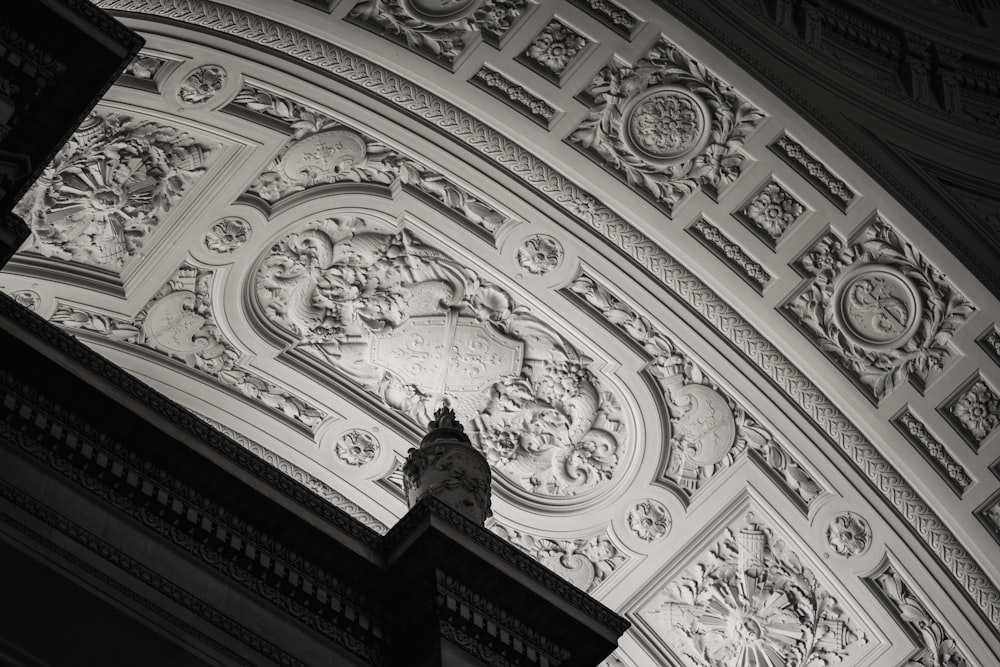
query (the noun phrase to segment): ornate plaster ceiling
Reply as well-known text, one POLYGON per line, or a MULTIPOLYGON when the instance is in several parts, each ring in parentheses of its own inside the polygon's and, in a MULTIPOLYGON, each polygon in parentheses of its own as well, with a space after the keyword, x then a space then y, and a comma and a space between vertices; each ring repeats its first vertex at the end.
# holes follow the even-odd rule
POLYGON ((1000 457, 999 303, 976 279, 859 168, 735 64, 652 3, 497 0, 299 3, 232 0, 229 7, 201 0, 96 0, 146 37, 148 44, 20 205, 35 234, 0 276, 2 288, 379 532, 404 514, 400 464, 434 408, 447 397, 494 468, 494 530, 634 622, 609 665, 994 665, 1000 648, 1000 483, 990 464, 1000 457))

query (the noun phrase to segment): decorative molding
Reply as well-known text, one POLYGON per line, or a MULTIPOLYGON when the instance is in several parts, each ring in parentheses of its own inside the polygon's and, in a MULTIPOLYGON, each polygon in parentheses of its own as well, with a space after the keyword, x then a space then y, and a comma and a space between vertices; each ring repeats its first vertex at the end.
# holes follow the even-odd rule
POLYGON ((960 648, 940 621, 936 619, 914 592, 893 565, 886 563, 880 572, 866 579, 873 590, 883 601, 896 618, 898 623, 907 631, 916 645, 916 654, 910 657, 908 665, 930 665, 944 667, 965 667, 969 664, 960 648))
POLYGON ((1000 398, 992 387, 977 373, 964 384, 939 410, 964 439, 977 451, 985 440, 991 436, 1000 425, 1000 398))
POLYGON ((589 43, 587 39, 554 17, 534 39, 519 59, 540 74, 558 82, 568 67, 585 49, 589 43))
POLYGON ((630 40, 644 23, 633 14, 618 4, 609 0, 569 0, 572 4, 578 7, 601 23, 628 40, 630 40))
POLYGON ((538 96, 530 92, 504 75, 486 65, 482 65, 475 73, 470 81, 519 112, 548 128, 551 124, 556 114, 556 109, 538 96))
POLYGON ((681 201, 701 187, 714 197, 742 174, 746 158, 739 149, 765 115, 704 67, 662 37, 632 68, 614 59, 596 74, 580 97, 590 108, 586 117, 566 140, 658 205, 670 216, 681 201))
POLYGON ((718 471, 731 465, 742 452, 749 450, 757 454, 756 458, 788 492, 801 508, 805 508, 824 491, 822 486, 775 440, 768 430, 741 405, 725 394, 702 370, 699 364, 670 340, 657 326, 588 275, 582 273, 567 288, 625 336, 639 345, 651 361, 649 371, 663 391, 671 423, 670 453, 666 468, 661 474, 689 494, 700 488, 718 471))
POLYGON ((249 240, 251 233, 251 228, 248 222, 242 218, 229 216, 214 223, 203 239, 204 246, 211 251, 218 254, 228 254, 234 252, 249 240))
POLYGON ((63 304, 58 305, 50 321, 71 330, 90 333, 118 343, 138 345, 182 362, 190 369, 210 377, 219 384, 259 403, 271 411, 290 419, 311 431, 328 415, 273 383, 241 367, 238 363, 242 353, 223 337, 212 312, 211 285, 214 272, 183 265, 131 322, 120 318, 63 304))
POLYGON ((292 340, 292 348, 313 356, 348 381, 378 397, 383 404, 419 423, 427 423, 445 398, 469 429, 473 444, 483 452, 499 476, 525 492, 544 497, 574 496, 609 482, 626 452, 626 428, 620 400, 594 377, 574 348, 500 287, 481 279, 476 272, 438 249, 424 244, 410 230, 392 231, 357 216, 314 221, 294 227, 261 258, 254 275, 255 312, 263 314, 264 323, 292 340))
POLYGON ((428 0, 363 0, 352 8, 348 16, 350 20, 371 29, 444 66, 453 67, 461 54, 474 44, 474 36, 481 33, 485 42, 498 47, 507 33, 529 6, 528 0, 452 0, 448 2, 435 2, 428 0))
POLYGON ((150 235, 191 186, 205 173, 208 158, 216 146, 204 143, 181 131, 155 121, 138 119, 126 114, 98 111, 88 116, 17 205, 16 211, 32 228, 33 239, 29 250, 47 257, 103 267, 120 272, 128 259, 139 252, 150 235))
POLYGON ((828 525, 825 534, 827 542, 836 553, 848 559, 859 556, 866 552, 872 543, 872 533, 869 523, 861 516, 852 512, 846 512, 837 515, 828 525))
POLYGON ((926 459, 960 497, 973 481, 963 466, 952 457, 946 446, 932 436, 927 428, 913 413, 908 407, 901 412, 891 421, 901 433, 926 459))
POLYGON ((637 613, 656 633, 666 649, 685 667, 753 667, 767 665, 805 665, 824 667, 840 663, 856 648, 869 642, 866 633, 853 621, 791 546, 776 538, 772 530, 751 521, 737 532, 728 527, 713 546, 670 581, 637 613))
POLYGON ((733 270, 759 293, 762 293, 772 277, 763 266, 751 258, 740 245, 729 238, 716 226, 700 216, 692 224, 687 227, 687 231, 706 248, 733 270))
POLYGON ((375 436, 368 432, 357 429, 352 429, 339 437, 334 445, 334 452, 341 461, 352 466, 362 466, 371 463, 379 454, 380 446, 375 436))
POLYGON ((838 207, 842 211, 846 211, 849 205, 854 202, 858 195, 844 182, 832 174, 828 168, 798 143, 786 134, 782 134, 769 145, 772 151, 799 173, 806 180, 838 207))
POLYGON ((196 105, 203 104, 211 100, 226 84, 228 76, 224 68, 214 65, 205 65, 197 68, 187 75, 180 84, 177 91, 177 99, 186 105, 196 105))
POLYGON ((789 228, 801 218, 806 210, 805 206, 801 203, 776 181, 771 179, 751 197, 752 198, 732 215, 773 250, 789 228))
POLYGON ((543 275, 557 268, 564 258, 565 253, 560 243, 553 236, 536 234, 526 239, 517 250, 516 258, 519 265, 525 270, 534 275, 543 275))
POLYGON ((577 588, 591 595, 610 576, 629 559, 628 555, 620 551, 605 533, 591 537, 583 538, 556 540, 535 536, 504 526, 498 522, 491 527, 492 531, 577 588))
POLYGON ((978 343, 992 360, 1000 367, 1000 332, 994 324, 982 335, 978 339, 978 343))
POLYGON ((905 381, 915 381, 922 390, 953 354, 949 342, 953 334, 976 309, 920 252, 896 233, 884 220, 876 215, 855 237, 849 245, 833 232, 828 233, 796 261, 795 267, 810 279, 805 287, 788 301, 782 309, 807 337, 856 384, 866 396, 879 403, 905 381))
POLYGON ((669 512, 663 504, 651 499, 645 499, 633 505, 628 512, 627 518, 628 526, 638 539, 648 542, 655 542, 667 536, 672 528, 672 518, 669 512))
MULTIPOLYGON (((321 70, 344 83, 366 90, 443 132, 502 167, 599 234, 682 301, 752 363, 818 427, 914 531, 995 629, 1000 628, 1000 591, 940 517, 837 406, 770 341, 677 260, 586 191, 514 141, 502 135, 474 117, 392 72, 326 41, 268 19, 207 0, 95 0, 105 10, 138 12, 212 30, 277 52, 321 70)), ((922 215, 937 220, 909 189, 892 180, 893 187, 916 202, 922 215)), ((759 70, 760 62, 754 54, 738 48, 737 53, 759 70)), ((860 156, 873 164, 879 162, 862 146, 860 156)), ((833 125, 823 113, 809 107, 818 120, 833 125)), ((793 89, 792 98, 801 103, 801 98, 793 89)))
POLYGON ((286 196, 318 185, 343 182, 368 183, 387 185, 397 182, 434 202, 469 225, 488 234, 490 238, 511 219, 463 188, 450 182, 447 177, 426 167, 391 147, 348 127, 316 110, 261 88, 246 84, 229 106, 240 108, 283 122, 292 130, 292 136, 287 145, 248 189, 272 205, 286 196))
POLYGON ((333 488, 310 473, 258 443, 219 422, 192 410, 193 414, 212 427, 261 459, 314 493, 325 501, 344 512, 352 518, 380 535, 384 535, 388 530, 387 526, 333 488))

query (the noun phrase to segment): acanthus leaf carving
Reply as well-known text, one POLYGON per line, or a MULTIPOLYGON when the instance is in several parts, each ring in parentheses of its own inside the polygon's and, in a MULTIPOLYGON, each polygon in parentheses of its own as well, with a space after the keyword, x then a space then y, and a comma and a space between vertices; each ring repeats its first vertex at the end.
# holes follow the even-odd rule
POLYGON ((741 174, 745 158, 739 149, 765 115, 718 78, 662 37, 632 68, 614 60, 595 76, 584 93, 593 101, 588 114, 567 140, 662 205, 669 215, 681 200, 703 186, 718 193, 741 174))
POLYGON ((798 266, 810 279, 807 286, 783 307, 813 343, 878 403, 901 384, 911 379, 926 383, 934 372, 940 370, 950 355, 949 342, 953 334, 976 308, 918 251, 877 216, 868 224, 854 243, 848 245, 832 232, 827 234, 798 261, 798 266))
POLYGON ((728 527, 712 548, 665 586, 638 612, 685 667, 761 667, 767 665, 784 665, 788 667, 825 667, 839 663, 856 647, 868 642, 866 634, 852 619, 847 618, 842 607, 790 546, 775 536, 772 530, 750 520, 739 532, 728 527))
POLYGON ((289 195, 318 185, 347 182, 387 185, 397 182, 426 196, 463 218, 472 226, 493 234, 512 219, 463 188, 451 182, 447 177, 410 158, 399 151, 300 103, 260 88, 245 85, 231 104, 286 122, 294 133, 284 150, 250 186, 248 190, 272 204, 289 195))
POLYGON ((760 459, 806 506, 822 493, 822 487, 773 437, 768 430, 732 399, 720 391, 694 362, 651 322, 592 278, 583 273, 568 288, 609 322, 641 346, 652 359, 650 372, 663 390, 671 421, 671 448, 664 475, 690 494, 702 487, 716 472, 732 464, 743 451, 754 451, 760 459))
POLYGON ((399 412, 419 423, 431 420, 434 409, 446 399, 469 429, 472 443, 482 451, 493 468, 516 487, 541 496, 577 495, 611 479, 625 452, 626 429, 620 402, 586 367, 586 359, 504 290, 435 248, 425 245, 410 230, 390 231, 355 216, 308 222, 276 243, 258 264, 254 287, 261 314, 294 340, 293 347, 313 356, 399 412))
POLYGON ((224 338, 216 323, 212 310, 211 290, 212 272, 184 264, 131 322, 109 315, 60 304, 51 318, 52 322, 68 329, 84 331, 120 342, 142 346, 178 360, 220 383, 311 429, 316 427, 328 415, 279 386, 239 366, 240 351, 224 338))
POLYGON ((46 256, 121 271, 128 258, 138 253, 152 232, 183 195, 205 172, 208 158, 214 147, 176 128, 122 114, 99 111, 88 116, 17 206, 17 212, 32 228, 31 250, 46 256))

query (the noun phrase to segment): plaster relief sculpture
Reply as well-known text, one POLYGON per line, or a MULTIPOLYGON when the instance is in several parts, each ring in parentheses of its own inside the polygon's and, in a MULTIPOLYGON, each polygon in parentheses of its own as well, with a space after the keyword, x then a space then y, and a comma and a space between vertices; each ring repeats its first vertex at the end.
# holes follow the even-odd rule
POLYGON ((537 275, 543 275, 556 268, 562 260, 564 252, 560 243, 553 237, 546 235, 535 235, 525 240, 517 251, 517 260, 519 265, 530 273, 537 275))
POLYGON ((471 81, 479 85, 499 99, 516 110, 526 115, 533 120, 540 120, 542 125, 547 127, 556 114, 556 109, 539 97, 492 68, 483 65, 476 72, 471 81))
POLYGON ((496 523, 492 527, 493 532, 516 546, 553 572, 583 591, 590 593, 609 577, 615 570, 626 562, 628 556, 620 551, 605 534, 587 538, 563 540, 554 540, 533 536, 496 523))
POLYGON ((225 86, 228 77, 226 71, 221 67, 213 65, 200 66, 193 71, 183 80, 178 89, 177 94, 178 99, 185 104, 192 105, 202 104, 210 100, 225 86))
POLYGON ((805 212, 805 207, 781 186, 772 181, 754 195, 752 199, 735 215, 760 236, 773 248, 785 233, 805 212))
POLYGON ((714 387, 699 367, 652 323, 589 276, 581 275, 568 288, 611 324, 641 346, 652 359, 650 372, 663 389, 671 420, 671 449, 664 474, 681 489, 691 494, 702 487, 716 472, 732 464, 741 453, 748 450, 755 452, 759 459, 806 506, 822 492, 822 487, 746 410, 714 387))
POLYGON ((167 62, 165 59, 147 54, 140 53, 131 60, 122 72, 122 76, 128 76, 137 79, 151 81, 155 79, 158 72, 167 62))
POLYGON ((542 496, 571 496, 592 489, 610 479, 625 452, 625 426, 619 400, 592 375, 582 357, 552 329, 514 301, 510 294, 436 248, 423 244, 410 230, 390 231, 359 218, 331 218, 301 225, 274 245, 258 264, 253 286, 261 314, 294 340, 294 347, 317 358, 344 377, 378 397, 387 406, 418 422, 430 421, 434 409, 446 399, 469 429, 473 445, 483 452, 499 476, 525 491, 542 496))
POLYGON ((630 510, 627 517, 629 527, 638 538, 647 542, 652 542, 663 538, 669 533, 672 526, 672 518, 669 512, 663 504, 655 500, 647 499, 635 504, 630 510))
POLYGON ((107 315, 60 304, 50 321, 66 328, 89 332, 119 342, 133 344, 152 349, 182 362, 189 367, 211 377, 217 382, 312 430, 326 417, 326 413, 314 407, 274 384, 242 368, 238 363, 241 353, 224 338, 215 321, 212 311, 211 290, 212 272, 185 265, 180 268, 131 322, 107 315))
POLYGON ((868 224, 854 243, 848 246, 833 233, 827 233, 798 263, 799 269, 811 279, 807 287, 783 307, 823 353, 836 363, 874 400, 881 401, 903 382, 911 379, 926 383, 934 371, 941 369, 950 355, 948 340, 976 308, 911 245, 899 237, 887 223, 877 218, 868 224))
POLYGON ((846 512, 836 516, 826 529, 826 540, 836 553, 846 558, 856 557, 864 553, 870 545, 872 540, 871 528, 866 520, 858 514, 851 512, 846 512))
POLYGON ((584 92, 592 100, 590 113, 567 140, 661 204, 669 215, 682 199, 702 186, 717 192, 740 176, 745 158, 739 149, 763 117, 763 113, 741 97, 730 87, 662 37, 633 68, 614 61, 600 71, 584 92))
POLYGON ((493 234, 510 219, 463 188, 451 182, 444 176, 407 157, 396 149, 367 136, 299 103, 258 88, 244 86, 232 104, 286 122, 294 133, 287 147, 249 187, 249 191, 272 204, 286 196, 318 185, 344 182, 369 183, 387 185, 397 182, 427 196, 466 221, 471 226, 493 234))
POLYGON ((907 667, 965 667, 969 664, 965 658, 961 649, 942 624, 930 614, 927 608, 916 596, 893 566, 888 565, 878 574, 870 579, 875 589, 888 603, 889 607, 898 617, 901 624, 908 629, 918 647, 916 653, 906 662, 907 667))
POLYGON ((535 38, 523 54, 540 72, 548 73, 557 77, 563 73, 568 65, 579 55, 589 41, 556 19, 552 20, 535 38))
POLYGON ((983 379, 977 379, 955 398, 957 399, 946 409, 962 433, 977 447, 1000 425, 1000 398, 983 379))
POLYGON ((122 114, 99 111, 88 116, 17 206, 16 212, 32 227, 31 251, 46 256, 120 271, 128 259, 139 252, 152 232, 183 195, 203 174, 212 147, 175 128, 122 114))
POLYGON ((226 217, 213 224, 203 240, 205 247, 218 254, 228 254, 233 252, 243 245, 250 237, 250 226, 245 220, 235 217, 226 217))
POLYGON ((41 297, 37 292, 30 290, 20 290, 9 293, 9 295, 16 303, 29 310, 36 311, 38 306, 41 302, 41 297))
POLYGON ((716 544, 664 587, 639 613, 682 665, 693 667, 769 667, 774 666, 825 667, 839 663, 850 655, 853 648, 867 643, 866 635, 852 620, 845 617, 842 607, 792 549, 765 527, 751 522, 737 532, 728 528, 716 544))
POLYGON ((481 32, 487 40, 496 45, 527 7, 527 0, 364 0, 351 9, 349 16, 352 20, 378 27, 385 34, 421 54, 450 66, 468 47, 472 37, 481 32))
POLYGON ((334 446, 334 452, 340 460, 349 465, 356 466, 364 466, 371 462, 377 457, 380 450, 380 446, 376 438, 371 433, 357 429, 352 429, 338 438, 334 446))

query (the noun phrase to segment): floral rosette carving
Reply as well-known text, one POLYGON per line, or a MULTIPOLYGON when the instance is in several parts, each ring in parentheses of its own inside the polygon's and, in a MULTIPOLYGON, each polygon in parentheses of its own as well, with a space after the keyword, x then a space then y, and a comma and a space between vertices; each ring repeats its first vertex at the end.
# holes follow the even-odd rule
POLYGON ((950 406, 949 411, 960 426, 976 444, 986 439, 1000 424, 1000 399, 983 380, 977 380, 968 389, 958 396, 957 400, 950 406))
POLYGON ((124 343, 139 345, 176 359, 222 384, 311 429, 315 427, 326 417, 326 413, 310 405, 274 384, 240 367, 237 362, 242 354, 222 335, 213 315, 211 293, 212 272, 183 265, 131 322, 105 314, 92 312, 64 305, 58 307, 50 321, 67 328, 84 331, 124 343))
POLYGON ((568 139, 625 178, 629 184, 645 192, 670 213, 680 201, 702 186, 720 191, 740 175, 746 157, 738 150, 765 115, 718 78, 667 41, 660 39, 633 68, 614 61, 596 75, 585 92, 592 101, 590 112, 568 139))
POLYGON ((225 86, 228 77, 226 71, 221 67, 213 65, 207 65, 198 68, 191 72, 180 85, 177 94, 178 99, 185 104, 194 105, 205 103, 210 100, 225 86))
POLYGON ((500 287, 480 279, 477 274, 437 249, 424 245, 411 231, 385 231, 358 218, 335 218, 308 223, 282 239, 262 258, 253 284, 261 315, 291 339, 295 348, 320 359, 352 382, 379 397, 387 406, 422 424, 430 420, 436 407, 446 400, 469 428, 471 440, 501 477, 518 488, 540 495, 561 496, 578 494, 610 480, 625 450, 622 409, 613 393, 604 390, 572 347, 500 287))
POLYGON ((805 211, 804 206, 795 199, 777 183, 771 182, 758 192, 740 213, 745 219, 749 221, 767 237, 773 241, 779 240, 785 232, 805 211))
POLYGON ((240 247, 249 239, 250 231, 248 223, 240 218, 228 217, 216 222, 206 234, 203 240, 206 247, 213 252, 220 254, 232 253, 240 247))
POLYGON ((555 238, 547 235, 536 235, 527 239, 517 251, 517 260, 520 266, 530 273, 537 275, 542 275, 556 268, 562 260, 564 253, 562 247, 555 238))
POLYGON ((505 35, 526 6, 525 0, 454 0, 448 3, 437 0, 366 0, 355 5, 348 15, 354 20, 379 26, 388 34, 404 42, 409 48, 426 54, 447 64, 452 64, 468 46, 470 36, 482 32, 495 42, 505 35))
POLYGON ((839 663, 848 656, 853 647, 867 643, 866 635, 849 619, 844 618, 842 609, 798 555, 768 529, 752 523, 737 533, 727 528, 722 538, 709 552, 663 589, 640 614, 655 630, 682 664, 694 667, 758 667, 762 665, 781 665, 791 667, 823 667, 839 663))
POLYGON ((587 45, 587 40, 557 20, 552 20, 536 37, 525 52, 525 56, 536 63, 542 69, 558 76, 563 73, 568 65, 583 49, 587 45))
POLYGON ((380 452, 380 445, 374 436, 370 433, 356 429, 344 433, 336 442, 334 450, 339 459, 348 465, 357 466, 362 466, 372 462, 380 452))
POLYGON ((829 545, 840 555, 846 558, 856 557, 864 553, 872 542, 872 536, 870 526, 864 518, 852 512, 847 512, 836 516, 826 529, 826 538, 829 545))
POLYGON ((870 223, 856 242, 849 246, 833 233, 826 234, 798 263, 800 269, 811 278, 807 288, 784 307, 821 351, 835 362, 873 399, 880 401, 909 378, 926 382, 933 372, 941 369, 950 354, 948 342, 976 307, 916 250, 880 218, 870 223))
POLYGON ((245 86, 236 97, 233 104, 286 123, 293 133, 288 145, 263 173, 257 177, 247 190, 272 204, 289 195, 319 185, 346 182, 388 185, 397 182, 430 197, 447 209, 457 213, 471 225, 492 234, 509 221, 508 217, 440 174, 407 157, 394 148, 366 136, 311 108, 261 89, 245 86))
POLYGON ((32 228, 32 251, 50 257, 120 270, 128 258, 139 252, 149 235, 193 183, 203 175, 211 147, 174 128, 122 114, 95 112, 86 119, 19 203, 16 210, 32 228))
POLYGON ((492 528, 494 533, 507 540, 553 572, 585 592, 590 592, 603 582, 620 566, 627 560, 627 556, 619 550, 609 538, 603 534, 588 538, 565 540, 554 540, 533 536, 496 523, 492 528))
POLYGON ((663 504, 651 499, 647 499, 635 504, 628 513, 628 524, 633 533, 639 538, 647 542, 652 542, 667 536, 672 526, 672 518, 669 512, 663 504))

